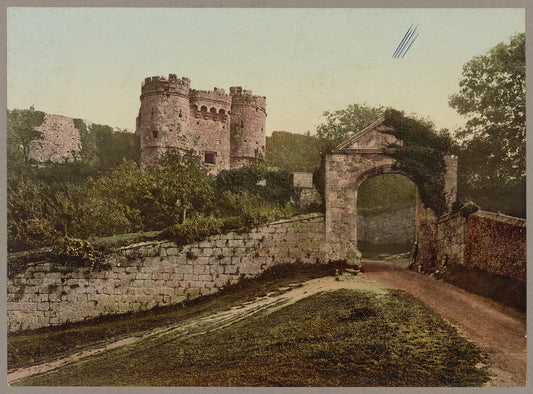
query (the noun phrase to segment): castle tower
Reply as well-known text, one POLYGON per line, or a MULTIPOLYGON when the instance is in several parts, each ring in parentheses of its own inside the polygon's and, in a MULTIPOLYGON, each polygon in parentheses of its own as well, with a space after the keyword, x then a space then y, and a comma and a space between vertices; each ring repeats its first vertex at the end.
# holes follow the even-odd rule
POLYGON ((231 110, 231 154, 230 165, 232 168, 245 166, 264 159, 266 142, 265 132, 266 114, 266 97, 258 96, 253 96, 251 90, 244 90, 240 87, 230 87, 230 94, 232 99, 231 110))
POLYGON ((141 104, 137 120, 136 131, 140 137, 141 165, 143 169, 151 166, 165 153, 170 150, 188 150, 191 137, 187 134, 189 115, 189 100, 190 82, 188 78, 177 79, 176 74, 170 74, 168 78, 155 76, 146 78, 141 87, 141 104))
POLYGON ((142 83, 140 99, 141 103, 135 131, 140 136, 141 168, 145 169, 155 164, 160 157, 168 151, 175 151, 197 155, 210 174, 215 174, 222 170, 248 165, 265 158, 265 143, 266 97, 253 96, 250 91, 237 87, 230 88, 230 94, 226 94, 223 89, 216 88, 212 91, 203 91, 190 89, 190 80, 184 77, 179 80, 175 74, 170 74, 168 78, 156 76, 147 79, 142 83))
POLYGON ((230 122, 231 96, 225 93, 223 89, 214 88, 214 91, 205 91, 191 90, 189 95, 190 103, 190 112, 188 133, 194 138, 192 148, 212 175, 222 170, 230 168, 230 122))

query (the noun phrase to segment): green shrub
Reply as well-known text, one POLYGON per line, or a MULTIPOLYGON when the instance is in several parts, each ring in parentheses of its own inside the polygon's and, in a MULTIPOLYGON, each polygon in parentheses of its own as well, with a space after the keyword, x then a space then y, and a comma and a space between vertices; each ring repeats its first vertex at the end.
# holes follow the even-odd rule
POLYGON ((275 169, 270 169, 261 164, 226 170, 219 173, 215 179, 215 184, 216 190, 221 194, 228 192, 238 195, 244 195, 244 194, 261 196, 266 201, 277 202, 283 205, 290 200, 293 190, 293 181, 292 174, 286 171, 275 169), (261 185, 261 181, 266 182, 261 185))
POLYGON ((57 243, 62 238, 58 231, 53 228, 49 222, 45 219, 32 218, 15 222, 8 222, 8 251, 12 252, 38 248, 42 247, 51 246, 57 243))
POLYGON ((278 170, 275 171, 271 170, 265 172, 266 186, 261 189, 261 195, 266 201, 273 202, 277 202, 283 205, 287 203, 291 198, 294 192, 293 181, 293 174, 286 171, 278 170))
POLYGON ((52 250, 52 256, 64 263, 78 267, 87 267, 91 269, 100 268, 102 260, 102 254, 87 241, 79 239, 65 237, 54 246, 52 250))
POLYGON ((252 165, 239 168, 221 171, 215 178, 215 189, 222 193, 228 191, 235 194, 242 194, 246 193, 253 194, 260 194, 262 186, 257 184, 264 178, 266 170, 264 166, 258 165, 252 165))
POLYGON ((218 218, 211 216, 208 217, 198 216, 188 220, 184 223, 177 223, 166 228, 164 232, 165 235, 175 240, 180 244, 188 244, 193 242, 202 240, 209 236, 222 233, 229 228, 228 224, 224 218, 218 218))

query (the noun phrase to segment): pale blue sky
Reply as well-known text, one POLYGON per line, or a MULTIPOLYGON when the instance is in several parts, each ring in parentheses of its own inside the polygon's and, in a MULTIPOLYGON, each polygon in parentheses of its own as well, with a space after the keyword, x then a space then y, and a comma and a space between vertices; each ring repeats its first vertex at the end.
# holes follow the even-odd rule
POLYGON ((448 104, 449 95, 457 91, 463 64, 518 32, 525 32, 525 13, 523 9, 277 9, 110 8, 8 8, 7 69, 8 109, 27 108, 32 105, 45 112, 81 118, 133 131, 139 106, 140 84, 146 76, 174 74, 191 78, 191 88, 206 90, 241 86, 267 98, 267 135, 276 129, 300 133, 313 132, 322 120, 322 113, 344 108, 353 102, 388 106, 430 118, 440 127, 453 129, 464 121, 448 104), (393 59, 392 54, 411 24, 417 24, 419 36, 403 59, 393 59))

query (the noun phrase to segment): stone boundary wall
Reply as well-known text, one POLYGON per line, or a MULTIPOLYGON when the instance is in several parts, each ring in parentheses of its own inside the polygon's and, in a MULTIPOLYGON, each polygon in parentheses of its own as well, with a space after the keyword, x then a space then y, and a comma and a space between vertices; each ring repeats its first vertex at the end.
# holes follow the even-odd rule
POLYGON ((526 251, 526 220, 499 214, 483 211, 479 211, 469 216, 468 223, 468 236, 465 251, 465 265, 477 268, 500 275, 526 282, 526 270, 527 266, 526 251))
POLYGON ((468 219, 457 213, 443 215, 439 218, 437 236, 437 261, 441 264, 453 263, 454 264, 464 264, 464 255, 467 239, 467 231, 468 219))
POLYGON ((147 242, 120 248, 106 260, 111 269, 99 271, 61 266, 47 262, 33 264, 25 271, 8 279, 7 296, 8 331, 12 332, 78 321, 105 315, 147 310, 155 307, 174 304, 203 295, 214 293, 226 285, 237 282, 239 278, 256 276, 273 265, 283 263, 315 263, 321 261, 324 238, 324 217, 320 214, 313 214, 276 222, 241 234, 234 232, 222 235, 211 236, 207 240, 182 247, 167 241, 147 242))
POLYGON ((442 264, 446 262, 477 268, 485 271, 525 282, 527 261, 526 256, 526 220, 485 211, 478 211, 465 218, 458 213, 442 216, 438 222, 437 250, 438 261, 442 264))
POLYGON ((357 219, 358 242, 367 242, 377 244, 400 243, 414 243, 415 239, 415 231, 416 225, 415 221, 416 213, 416 207, 411 207, 378 214, 370 214, 366 215, 358 214, 357 219))

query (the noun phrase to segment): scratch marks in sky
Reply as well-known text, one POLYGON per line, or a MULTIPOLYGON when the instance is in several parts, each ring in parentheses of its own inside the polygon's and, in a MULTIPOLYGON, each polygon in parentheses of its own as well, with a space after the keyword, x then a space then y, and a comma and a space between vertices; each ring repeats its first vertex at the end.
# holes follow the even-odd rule
POLYGON ((418 38, 419 33, 415 33, 418 27, 418 24, 413 30, 413 25, 411 25, 391 57, 398 59, 403 58, 414 42, 418 38))

